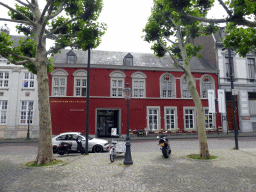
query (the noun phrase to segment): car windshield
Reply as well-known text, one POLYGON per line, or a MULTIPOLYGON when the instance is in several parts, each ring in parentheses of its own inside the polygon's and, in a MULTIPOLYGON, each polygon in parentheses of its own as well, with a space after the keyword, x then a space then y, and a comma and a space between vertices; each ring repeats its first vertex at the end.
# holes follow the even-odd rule
MULTIPOLYGON (((88 140, 92 140, 94 138, 92 138, 88 136, 88 140)), ((86 137, 86 135, 82 134, 81 134, 85 139, 86 137)))

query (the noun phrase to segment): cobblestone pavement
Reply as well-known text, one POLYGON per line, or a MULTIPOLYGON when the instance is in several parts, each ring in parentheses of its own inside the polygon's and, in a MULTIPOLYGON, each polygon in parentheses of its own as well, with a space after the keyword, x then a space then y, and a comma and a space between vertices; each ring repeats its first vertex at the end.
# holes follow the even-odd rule
POLYGON ((204 161, 188 159, 186 155, 199 152, 193 150, 179 151, 174 151, 169 159, 164 159, 160 152, 132 152, 133 165, 127 166, 123 166, 123 156, 116 158, 114 163, 110 163, 109 154, 107 153, 96 154, 92 153, 86 156, 75 154, 60 156, 55 154, 56 158, 64 160, 67 164, 48 167, 34 168, 28 168, 24 166, 25 163, 34 160, 36 156, 18 155, 0 155, 0 191, 10 191, 14 192, 31 191, 35 192, 50 191, 119 191, 150 191, 154 192, 159 191, 186 191, 190 192, 195 191, 240 191, 256 191, 256 160, 256 149, 242 149, 238 150, 222 149, 214 149, 209 151, 211 155, 218 155, 217 159, 209 161, 205 160, 204 161))

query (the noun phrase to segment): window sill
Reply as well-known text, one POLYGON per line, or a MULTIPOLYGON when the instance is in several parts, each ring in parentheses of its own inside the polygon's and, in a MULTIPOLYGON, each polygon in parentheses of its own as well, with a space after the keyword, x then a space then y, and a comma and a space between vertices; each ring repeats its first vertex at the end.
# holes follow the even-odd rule
POLYGON ((35 91, 35 88, 21 88, 22 91, 26 90, 26 91, 30 90, 28 91, 35 91))
POLYGON ((7 87, 1 87, 0 90, 9 90, 9 88, 7 87))

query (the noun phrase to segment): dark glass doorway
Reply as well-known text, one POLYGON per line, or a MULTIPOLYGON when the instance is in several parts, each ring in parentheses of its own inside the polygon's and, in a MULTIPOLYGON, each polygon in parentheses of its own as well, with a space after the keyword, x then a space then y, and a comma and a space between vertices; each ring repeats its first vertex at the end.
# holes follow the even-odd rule
POLYGON ((97 136, 100 137, 111 137, 111 128, 117 128, 117 134, 119 134, 118 118, 119 110, 98 110, 97 113, 97 136))

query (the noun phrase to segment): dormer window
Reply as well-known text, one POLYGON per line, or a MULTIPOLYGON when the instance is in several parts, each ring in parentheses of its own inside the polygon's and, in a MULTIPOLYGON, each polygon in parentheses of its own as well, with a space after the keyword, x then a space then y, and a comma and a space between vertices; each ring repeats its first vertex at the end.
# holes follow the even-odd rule
POLYGON ((133 66, 133 56, 129 53, 124 57, 123 62, 124 66, 133 66))
POLYGON ((76 63, 77 58, 76 54, 72 51, 69 51, 67 54, 67 63, 72 63, 70 64, 76 63))

